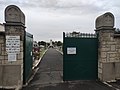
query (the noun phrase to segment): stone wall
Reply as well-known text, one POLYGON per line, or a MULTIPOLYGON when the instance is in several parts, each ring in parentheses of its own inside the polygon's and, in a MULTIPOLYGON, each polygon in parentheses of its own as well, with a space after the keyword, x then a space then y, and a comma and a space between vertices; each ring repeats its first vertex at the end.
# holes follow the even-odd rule
POLYGON ((2 72, 3 74, 3 68, 2 64, 4 59, 5 59, 5 53, 4 55, 5 51, 4 53, 5 46, 4 48, 5 44, 4 40, 5 38, 5 33, 4 32, 0 32, 0 87, 2 85, 2 81, 3 77, 2 79, 3 75, 2 72))
POLYGON ((119 37, 115 37, 114 19, 114 18, 113 14, 108 12, 109 13, 106 13, 100 16, 96 19, 96 32, 98 35, 99 44, 98 53, 98 78, 103 81, 110 81, 115 80, 120 78, 120 39, 119 37))

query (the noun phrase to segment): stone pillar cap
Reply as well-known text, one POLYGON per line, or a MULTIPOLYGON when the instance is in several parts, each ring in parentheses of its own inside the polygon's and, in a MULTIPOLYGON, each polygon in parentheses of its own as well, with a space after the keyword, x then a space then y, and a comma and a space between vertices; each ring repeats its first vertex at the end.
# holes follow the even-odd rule
POLYGON ((96 29, 107 28, 105 29, 109 28, 110 29, 111 27, 111 30, 114 26, 114 15, 110 12, 108 12, 100 16, 96 19, 95 25, 96 29))
POLYGON ((5 22, 8 23, 23 23, 21 24, 25 25, 25 17, 24 13, 20 10, 20 8, 15 5, 10 5, 6 7, 5 12, 5 22))

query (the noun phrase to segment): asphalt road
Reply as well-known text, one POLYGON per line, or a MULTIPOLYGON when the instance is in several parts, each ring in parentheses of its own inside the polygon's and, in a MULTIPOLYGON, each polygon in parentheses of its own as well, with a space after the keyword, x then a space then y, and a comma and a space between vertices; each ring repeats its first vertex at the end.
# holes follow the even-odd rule
POLYGON ((63 75, 63 57, 59 52, 54 49, 50 48, 46 53, 42 59, 42 60, 39 65, 37 69, 38 69, 38 70, 34 77, 28 85, 21 90, 116 90, 98 81, 79 81, 81 80, 77 81, 65 81, 65 83, 62 79, 63 75))

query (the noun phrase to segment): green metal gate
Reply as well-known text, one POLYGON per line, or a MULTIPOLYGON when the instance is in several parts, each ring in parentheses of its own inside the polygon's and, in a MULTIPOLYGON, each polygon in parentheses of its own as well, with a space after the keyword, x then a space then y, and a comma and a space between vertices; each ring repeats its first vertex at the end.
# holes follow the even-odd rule
POLYGON ((94 34, 87 34, 81 33, 78 35, 77 36, 73 35, 74 36, 67 34, 67 37, 64 32, 63 34, 63 79, 64 81, 69 80, 93 80, 97 79, 97 73, 98 73, 97 69, 98 65, 97 66, 98 58, 97 54, 98 50, 98 40, 96 35, 94 34))
POLYGON ((25 32, 24 43, 24 62, 23 69, 24 67, 23 76, 23 83, 25 84, 28 80, 29 79, 32 72, 33 59, 32 55, 33 43, 33 35, 29 34, 31 33, 25 32))

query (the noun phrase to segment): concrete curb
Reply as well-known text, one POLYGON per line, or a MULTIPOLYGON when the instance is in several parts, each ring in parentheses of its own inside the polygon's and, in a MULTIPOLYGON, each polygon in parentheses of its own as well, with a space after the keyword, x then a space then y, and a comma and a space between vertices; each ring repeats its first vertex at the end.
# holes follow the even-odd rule
POLYGON ((104 84, 116 90, 120 90, 120 89, 117 88, 113 86, 106 82, 103 82, 104 84))
POLYGON ((35 65, 35 66, 32 67, 32 69, 35 69, 41 61, 43 57, 47 51, 49 49, 46 49, 42 56, 35 65))
POLYGON ((63 55, 63 52, 62 52, 57 49, 56 50, 63 55))

